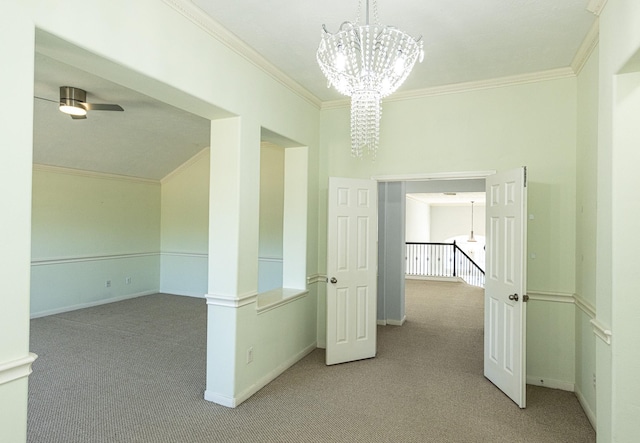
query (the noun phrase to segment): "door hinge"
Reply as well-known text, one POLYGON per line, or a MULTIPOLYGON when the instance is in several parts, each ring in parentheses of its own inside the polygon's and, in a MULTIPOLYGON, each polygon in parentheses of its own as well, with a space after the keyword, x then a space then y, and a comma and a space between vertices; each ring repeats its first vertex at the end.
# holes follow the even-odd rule
POLYGON ((527 167, 525 166, 523 166, 524 172, 524 180, 523 187, 527 188, 527 167))
POLYGON ((524 296, 523 294, 523 302, 528 302, 529 298, 529 296, 525 294, 524 296))

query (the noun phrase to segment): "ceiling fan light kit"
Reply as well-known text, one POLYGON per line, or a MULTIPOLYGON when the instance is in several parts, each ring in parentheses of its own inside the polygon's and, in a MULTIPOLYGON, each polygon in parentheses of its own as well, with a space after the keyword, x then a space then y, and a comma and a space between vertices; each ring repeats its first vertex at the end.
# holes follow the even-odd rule
POLYGON ((78 88, 67 86, 61 86, 60 91, 59 110, 64 113, 69 115, 74 119, 82 119, 86 118, 87 111, 91 110, 112 111, 125 111, 120 105, 114 104, 92 104, 86 102, 86 91, 78 88))
POLYGON ((417 61, 422 62, 424 56, 423 43, 420 37, 416 39, 392 26, 384 26, 379 23, 376 0, 372 0, 373 24, 370 24, 370 0, 365 0, 365 24, 359 24, 363 0, 359 0, 358 15, 355 22, 344 21, 336 33, 330 33, 324 24, 317 56, 318 64, 328 80, 328 88, 332 85, 341 93, 351 97, 351 152, 354 157, 361 158, 367 153, 374 159, 377 152, 379 136, 379 124, 381 116, 381 99, 395 92, 405 80, 417 61))
POLYGON ((67 86, 60 86, 60 101, 59 110, 62 112, 72 116, 86 116, 87 110, 82 105, 82 103, 86 102, 86 91, 80 89, 67 86))

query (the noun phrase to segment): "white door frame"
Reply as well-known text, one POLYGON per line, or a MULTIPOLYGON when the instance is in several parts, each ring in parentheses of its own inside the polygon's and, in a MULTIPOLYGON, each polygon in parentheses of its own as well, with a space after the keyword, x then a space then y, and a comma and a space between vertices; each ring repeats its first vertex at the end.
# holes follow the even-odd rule
MULTIPOLYGON (((387 182, 399 182, 422 181, 431 181, 462 180, 485 179, 489 176, 496 174, 497 170, 486 170, 482 171, 468 171, 454 172, 420 173, 410 174, 388 175, 374 176, 370 178, 378 183, 387 182)), ((404 223, 406 217, 406 213, 402 215, 404 223)), ((404 293, 402 296, 405 297, 404 293)))
POLYGON ((487 170, 483 171, 448 172, 432 173, 407 174, 375 176, 371 178, 377 182, 414 181, 446 180, 482 179, 484 179, 488 176, 496 174, 497 170, 487 170))

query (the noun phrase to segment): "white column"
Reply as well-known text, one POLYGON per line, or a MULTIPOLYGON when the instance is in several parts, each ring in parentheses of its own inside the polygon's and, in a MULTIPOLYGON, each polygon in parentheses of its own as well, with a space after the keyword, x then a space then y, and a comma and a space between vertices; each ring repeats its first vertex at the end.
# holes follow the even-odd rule
POLYGON ((259 159, 260 131, 258 125, 250 125, 238 117, 211 121, 211 154, 209 210, 209 272, 207 302, 208 308, 207 355, 207 384, 204 399, 235 408, 238 391, 238 381, 244 357, 243 329, 247 327, 239 322, 241 307, 256 303, 258 267, 259 185, 259 159))
POLYGON ((2 86, 0 90, 0 101, 5 105, 0 108, 0 206, 0 280, 2 284, 0 291, 0 371, 0 441, 20 442, 26 440, 27 394, 27 379, 34 356, 28 352, 29 338, 29 328, 31 213, 32 145, 33 115, 34 30, 34 26, 25 6, 20 2, 3 2, 0 18, 0 58, 2 62, 2 86))

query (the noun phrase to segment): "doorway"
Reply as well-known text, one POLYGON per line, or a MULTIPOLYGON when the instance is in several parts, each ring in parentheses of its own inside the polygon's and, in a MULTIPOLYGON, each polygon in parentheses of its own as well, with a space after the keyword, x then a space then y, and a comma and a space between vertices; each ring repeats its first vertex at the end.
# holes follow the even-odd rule
POLYGON ((406 319, 405 280, 405 273, 406 252, 405 248, 407 223, 406 195, 422 193, 461 193, 466 192, 485 193, 485 177, 494 174, 493 170, 475 173, 426 174, 420 179, 413 177, 404 181, 402 176, 389 180, 379 180, 378 187, 378 217, 379 221, 378 252, 378 307, 377 316, 378 324, 385 325, 402 325, 406 319))

